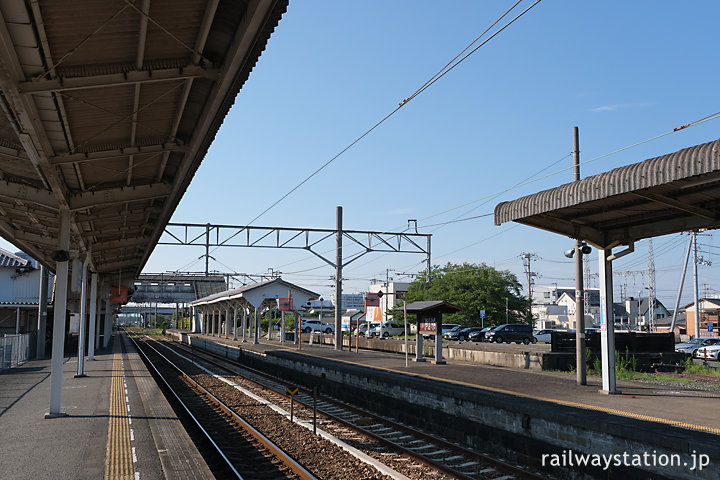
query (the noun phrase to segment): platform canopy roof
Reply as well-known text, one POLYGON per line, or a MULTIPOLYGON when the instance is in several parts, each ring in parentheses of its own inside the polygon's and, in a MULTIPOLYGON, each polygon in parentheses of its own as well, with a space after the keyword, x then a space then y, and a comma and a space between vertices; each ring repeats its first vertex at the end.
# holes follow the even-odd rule
POLYGON ((52 252, 57 249, 60 208, 71 211, 71 249, 83 255, 91 249, 93 270, 132 280, 142 269, 206 153, 235 98, 254 67, 287 6, 287 0, 127 0, 123 1, 3 0, 0 7, 0 234, 53 270, 52 252))
POLYGON ((698 229, 712 229, 720 227, 720 139, 623 167, 508 202, 499 203, 495 209, 495 225, 513 221, 584 240, 600 248, 607 248, 620 244, 627 244, 645 238, 698 229))
POLYGON ((247 303, 255 307, 258 307, 267 300, 273 301, 281 297, 287 297, 288 293, 293 299, 295 307, 298 310, 305 306, 309 300, 319 299, 319 294, 286 281, 279 277, 274 279, 247 285, 239 288, 221 292, 202 298, 190 303, 189 305, 198 307, 205 306, 211 306, 225 302, 230 302, 247 303))

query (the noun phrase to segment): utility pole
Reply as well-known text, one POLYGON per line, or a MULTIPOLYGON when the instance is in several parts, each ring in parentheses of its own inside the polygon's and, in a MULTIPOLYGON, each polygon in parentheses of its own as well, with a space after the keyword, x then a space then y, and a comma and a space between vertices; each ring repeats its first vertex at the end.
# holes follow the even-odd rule
POLYGON ((335 271, 335 350, 342 350, 342 341, 343 337, 342 326, 342 275, 343 261, 342 242, 343 238, 342 219, 342 206, 337 206, 336 211, 336 248, 335 271))
POLYGON ((655 297, 656 293, 655 272, 652 238, 648 238, 648 266, 649 288, 649 293, 648 297, 649 305, 649 327, 650 331, 655 331, 655 297))
POLYGON ((521 257, 523 261, 524 271, 527 277, 528 290, 529 310, 529 315, 531 315, 532 309, 532 288, 533 282, 532 277, 536 276, 537 274, 531 270, 531 262, 533 258, 537 257, 537 255, 533 253, 522 253, 521 257))
MULTIPOLYGON (((575 289, 576 309, 575 313, 576 333, 576 383, 579 385, 586 385, 585 331, 585 309, 583 279, 583 255, 582 250, 583 244, 582 239, 575 239, 574 257, 575 267, 575 289)), ((579 129, 576 125, 573 129, 573 153, 574 175, 574 182, 580 182, 579 133, 579 129)))
POLYGON ((692 233, 693 251, 693 260, 694 288, 695 318, 694 320, 695 338, 698 338, 700 336, 699 331, 699 327, 700 323, 699 319, 700 313, 700 308, 698 298, 698 281, 697 268, 698 262, 697 249, 697 245, 696 238, 697 234, 694 230, 692 233))

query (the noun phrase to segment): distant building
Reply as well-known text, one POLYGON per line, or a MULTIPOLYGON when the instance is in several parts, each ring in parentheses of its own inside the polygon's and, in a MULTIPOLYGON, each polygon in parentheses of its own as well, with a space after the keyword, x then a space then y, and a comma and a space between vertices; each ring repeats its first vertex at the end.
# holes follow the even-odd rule
POLYGON ((698 302, 700 306, 699 327, 699 333, 695 329, 696 307, 694 303, 689 304, 684 307, 686 315, 686 334, 693 336, 718 336, 718 325, 720 309, 720 299, 714 298, 699 298, 698 302), (712 328, 712 332, 709 332, 710 328, 712 328))
POLYGON ((392 309, 398 305, 402 305, 402 300, 399 296, 406 294, 409 288, 410 282, 400 282, 390 281, 387 285, 383 283, 379 284, 372 284, 369 289, 370 293, 377 293, 382 290, 383 296, 381 300, 382 317, 382 321, 388 320, 387 311, 392 309))
MULTIPOLYGON (((23 252, 12 253, 0 248, 0 335, 5 334, 26 333, 36 329, 39 303, 40 273, 38 263, 23 252)), ((52 274, 50 274, 48 293, 48 303, 52 296, 52 274)))

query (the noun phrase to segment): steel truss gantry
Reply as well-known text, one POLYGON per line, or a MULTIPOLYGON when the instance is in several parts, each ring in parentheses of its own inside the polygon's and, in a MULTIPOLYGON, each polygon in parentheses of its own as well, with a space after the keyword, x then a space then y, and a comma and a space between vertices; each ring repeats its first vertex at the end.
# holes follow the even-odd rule
POLYGON ((358 230, 343 230, 342 225, 342 207, 337 207, 336 222, 336 229, 326 229, 294 227, 266 227, 262 226, 185 223, 168 223, 157 245, 196 246, 205 247, 206 273, 210 256, 210 248, 229 247, 282 248, 308 251, 335 268, 335 321, 336 349, 342 349, 341 311, 342 275, 342 268, 371 252, 424 254, 426 257, 428 273, 431 269, 431 234, 358 230), (335 261, 331 260, 316 250, 325 240, 336 238, 335 261), (347 261, 343 260, 342 248, 343 238, 362 249, 347 261))

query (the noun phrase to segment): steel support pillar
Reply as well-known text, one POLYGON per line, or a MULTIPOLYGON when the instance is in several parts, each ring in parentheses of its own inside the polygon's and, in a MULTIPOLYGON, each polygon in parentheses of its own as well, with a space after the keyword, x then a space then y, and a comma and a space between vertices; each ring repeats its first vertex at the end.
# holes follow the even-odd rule
MULTIPOLYGON (((98 297, 97 293, 98 287, 98 273, 92 273, 90 280, 91 283, 90 290, 89 323, 89 329, 96 324, 98 315, 98 297)), ((88 351, 88 360, 94 360, 94 350, 92 358, 88 351)), ((89 342, 92 342, 92 337, 89 333, 88 336, 89 342)), ((92 330, 94 335, 94 327, 92 330)))
POLYGON ((613 293, 612 260, 609 258, 612 254, 612 249, 598 249, 599 261, 600 297, 601 319, 601 349, 602 371, 602 393, 611 394, 618 393, 616 389, 615 350, 614 325, 613 293))
POLYGON ((45 358, 45 346, 47 326, 47 314, 48 280, 49 276, 47 268, 41 264, 40 269, 39 306, 38 315, 37 344, 36 355, 37 360, 45 358))
MULTIPOLYGON (((54 308, 53 336, 51 366, 50 399, 49 412, 45 418, 53 418, 67 415, 61 411, 62 381, 67 299, 68 275, 68 260, 56 262, 56 282, 54 308)), ((69 257, 70 235, 70 211, 66 208, 61 208, 59 213, 60 217, 58 237, 58 254, 64 251, 64 257, 69 257)))
POLYGON ((253 344, 259 344, 260 322, 260 307, 256 307, 255 310, 253 330, 253 344))
POLYGON ((105 313, 104 332, 103 344, 103 348, 108 348, 112 335, 112 330, 113 314, 111 306, 108 301, 108 308, 105 313))
POLYGON ((414 361, 419 362, 424 362, 425 360, 423 353, 423 337, 420 331, 420 319, 418 318, 417 328, 416 343, 416 356, 414 361))
POLYGON ((90 259, 90 255, 88 252, 82 265, 81 282, 81 286, 80 291, 81 295, 80 304, 80 326, 78 346, 78 360, 77 373, 74 377, 84 377, 85 346, 86 342, 86 329, 87 321, 86 317, 87 313, 88 295, 88 264, 90 259))
POLYGON ((242 327, 242 342, 247 342, 247 307, 243 307, 241 323, 242 327))
POLYGON ((285 328, 286 330, 285 323, 285 313, 283 310, 281 313, 280 335, 280 343, 283 344, 285 343, 285 328))

